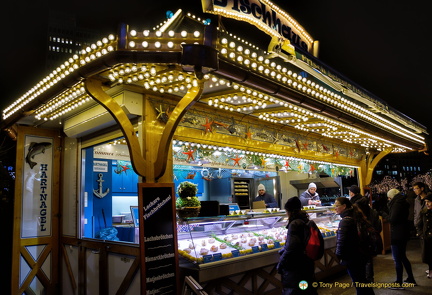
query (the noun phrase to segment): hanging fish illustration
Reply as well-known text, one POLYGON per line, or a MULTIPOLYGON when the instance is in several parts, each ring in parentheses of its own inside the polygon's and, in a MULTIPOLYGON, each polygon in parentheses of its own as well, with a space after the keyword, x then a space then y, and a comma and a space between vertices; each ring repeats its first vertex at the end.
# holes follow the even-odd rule
POLYGON ((31 142, 29 148, 28 147, 28 152, 25 159, 26 159, 26 161, 29 165, 32 170, 34 166, 38 164, 37 163, 33 161, 35 156, 39 154, 44 153, 46 149, 51 148, 52 144, 48 142, 31 142))

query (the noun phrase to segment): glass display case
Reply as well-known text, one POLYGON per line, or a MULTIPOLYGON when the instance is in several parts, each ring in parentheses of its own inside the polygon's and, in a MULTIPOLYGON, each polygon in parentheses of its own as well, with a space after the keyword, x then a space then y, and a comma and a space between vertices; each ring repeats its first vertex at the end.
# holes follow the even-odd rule
MULTIPOLYGON (((181 259, 196 264, 216 262, 248 255, 252 255, 280 248, 285 244, 287 233, 287 217, 284 210, 276 210, 271 212, 250 212, 242 211, 237 215, 231 215, 206 218, 193 218, 179 219, 177 224, 178 234, 178 247, 181 259)), ((306 210, 311 219, 315 220, 323 235, 327 244, 331 245, 336 243, 329 243, 331 238, 335 237, 339 219, 335 214, 332 207, 318 207, 306 210)))

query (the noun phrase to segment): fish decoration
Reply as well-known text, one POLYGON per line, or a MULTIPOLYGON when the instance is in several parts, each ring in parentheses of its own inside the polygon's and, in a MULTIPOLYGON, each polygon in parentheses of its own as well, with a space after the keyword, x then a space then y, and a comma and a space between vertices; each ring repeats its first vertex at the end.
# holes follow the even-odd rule
POLYGON ((282 136, 281 139, 283 142, 287 143, 291 143, 294 141, 288 137, 284 136, 282 136))
POLYGON ((204 127, 205 127, 205 133, 210 132, 212 132, 212 126, 214 122, 213 121, 209 121, 208 117, 207 119, 206 117, 206 123, 201 125, 204 127))
POLYGON ((309 171, 307 172, 311 173, 314 173, 316 170, 315 166, 311 164, 310 167, 309 171))
POLYGON ((194 117, 185 117, 184 119, 183 117, 182 123, 188 123, 192 125, 196 125, 198 124, 198 120, 194 117))
POLYGON ((233 117, 231 117, 232 123, 233 124, 231 124, 226 128, 229 132, 231 134, 238 133, 237 130, 236 126, 237 126, 233 117))
POLYGON ((299 140, 295 140, 296 145, 298 152, 301 152, 301 148, 299 140))
POLYGON ((182 153, 188 156, 186 161, 188 162, 191 158, 193 162, 195 160, 193 154, 195 151, 196 150, 190 150, 186 152, 184 152, 182 153))
POLYGON ((129 162, 121 161, 117 161, 117 165, 114 171, 117 174, 121 174, 123 171, 126 175, 128 170, 132 169, 131 163, 129 162))
POLYGON ((156 119, 157 119, 164 123, 167 123, 169 118, 170 113, 169 111, 169 107, 165 110, 164 111, 162 105, 160 105, 159 108, 160 109, 156 108, 155 109, 157 112, 158 113, 156 119))
POLYGON ((239 161, 243 158, 241 156, 240 158, 237 154, 236 157, 237 158, 232 158, 230 159, 234 161, 234 162, 233 166, 237 165, 240 166, 240 165, 239 161))
POLYGON ((42 153, 43 155, 45 152, 45 150, 52 147, 52 144, 48 142, 31 142, 29 147, 28 150, 27 154, 25 158, 26 161, 29 165, 32 170, 34 166, 38 164, 37 163, 31 160, 34 160, 35 156, 42 153))
POLYGON ((263 139, 268 139, 269 136, 265 133, 263 132, 258 132, 260 133, 256 133, 255 135, 260 138, 263 139))
POLYGON ((215 121, 211 122, 217 127, 222 127, 226 129, 227 129, 229 125, 221 122, 215 121))
POLYGON ((196 171, 194 172, 188 172, 187 177, 186 175, 186 179, 194 179, 196 175, 196 171))
POLYGON ((201 171, 201 175, 204 180, 209 181, 213 180, 214 177, 211 172, 210 173, 208 169, 204 169, 201 171))
POLYGON ((247 132, 245 134, 245 138, 248 139, 252 139, 252 137, 253 133, 251 131, 249 126, 247 129, 247 132))

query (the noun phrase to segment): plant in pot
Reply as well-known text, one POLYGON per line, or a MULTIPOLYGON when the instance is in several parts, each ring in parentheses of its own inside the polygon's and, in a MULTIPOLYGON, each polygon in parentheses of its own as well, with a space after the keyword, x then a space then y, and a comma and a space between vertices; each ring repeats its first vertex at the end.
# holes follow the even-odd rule
POLYGON ((197 217, 199 214, 201 208, 201 204, 197 196, 196 197, 197 191, 197 184, 188 181, 184 181, 179 184, 177 188, 177 192, 178 196, 176 202, 177 213, 180 218, 189 217, 197 217))

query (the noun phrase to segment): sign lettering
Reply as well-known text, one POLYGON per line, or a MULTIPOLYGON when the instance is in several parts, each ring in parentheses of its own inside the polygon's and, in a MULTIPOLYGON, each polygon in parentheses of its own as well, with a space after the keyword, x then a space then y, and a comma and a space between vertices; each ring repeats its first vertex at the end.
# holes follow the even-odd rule
POLYGON ((295 22, 295 20, 270 1, 264 0, 202 0, 203 10, 205 12, 245 21, 255 26, 269 35, 287 39, 291 42, 290 43, 299 47, 306 51, 310 51, 312 48, 313 40, 301 26, 295 22))

